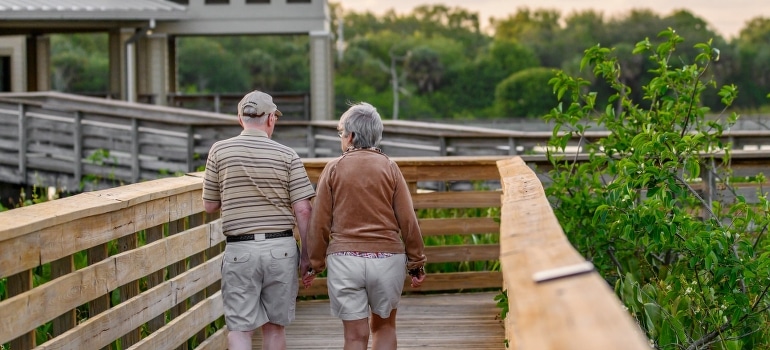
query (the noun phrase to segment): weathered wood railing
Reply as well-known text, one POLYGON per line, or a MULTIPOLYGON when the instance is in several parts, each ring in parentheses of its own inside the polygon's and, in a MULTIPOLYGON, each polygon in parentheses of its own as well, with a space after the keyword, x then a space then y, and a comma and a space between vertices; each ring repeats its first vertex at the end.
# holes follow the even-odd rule
MULTIPOLYGON (((220 265, 223 241, 218 217, 204 215, 201 198, 201 172, 86 193, 0 213, 0 284, 6 292, 0 298, 0 344, 13 349, 103 348, 119 340, 123 349, 170 349, 175 348, 224 349, 226 340, 225 330, 213 330, 212 323, 221 327, 220 265)), ((646 341, 603 279, 593 272, 564 277, 561 267, 583 267, 584 260, 567 242, 543 192, 542 182, 521 157, 482 157, 395 158, 411 187, 416 209, 455 212, 477 208, 490 213, 477 216, 449 215, 419 220, 426 241, 445 236, 450 244, 427 246, 430 276, 420 291, 507 290, 510 311, 506 319, 506 337, 514 349, 646 349, 646 341), (490 262, 488 270, 455 268, 441 272, 443 263, 467 264, 490 262), (423 192, 416 189, 420 182, 441 182, 449 192, 423 192), (451 191, 457 181, 487 186, 469 191, 451 191), (545 273, 556 279, 537 282, 545 273)), ((305 159, 311 181, 316 182, 327 159, 305 159)), ((325 279, 318 279, 312 288, 299 291, 303 297, 326 294, 325 279)), ((407 286, 405 293, 418 293, 407 286)))
MULTIPOLYGON (((76 190, 82 187, 88 190, 99 189, 195 171, 204 165, 209 148, 215 141, 237 135, 242 130, 233 115, 157 106, 51 92, 0 94, 0 181, 19 184, 46 186, 76 190)), ((527 132, 419 122, 386 120, 382 146, 385 152, 394 157, 465 156, 498 156, 524 154, 542 154, 543 147, 551 136, 551 132, 527 132)), ((335 156, 339 154, 339 139, 336 133, 336 121, 299 121, 281 120, 272 138, 295 149, 304 158, 335 156)), ((736 151, 762 147, 770 137, 770 130, 731 131, 725 135, 725 142, 732 142, 736 151)), ((758 157, 770 158, 770 149, 750 152, 758 157)), ((602 131, 587 134, 589 139, 605 135, 602 131)), ((533 162, 545 159, 534 157, 526 161, 533 162)), ((576 137, 573 148, 580 141, 576 137)))
MULTIPOLYGON (((243 96, 243 94, 177 94, 168 94, 168 105, 172 106, 234 115, 237 110, 237 105, 243 96)), ((285 120, 302 120, 306 121, 310 120, 310 97, 308 93, 293 92, 283 92, 271 93, 275 103, 279 106, 283 115, 281 118, 285 120)), ((155 96, 145 96, 149 103, 155 96)))
MULTIPOLYGON (((219 219, 204 215, 201 197, 201 173, 192 173, 185 176, 155 180, 77 195, 0 213, 0 277, 6 289, 0 304, 0 344, 10 344, 10 349, 50 348, 99 349, 119 340, 123 349, 169 349, 188 346, 200 349, 224 349, 225 331, 211 331, 211 325, 220 319, 222 307, 219 285, 222 242, 219 219)), ((486 217, 450 217, 420 220, 426 239, 442 236, 462 237, 458 245, 429 246, 426 253, 431 274, 421 291, 454 291, 499 289, 503 282, 500 270, 437 272, 436 264, 497 261, 499 253, 497 241, 499 226, 493 213, 500 208, 500 192, 495 187, 473 191, 417 193, 415 184, 422 181, 480 181, 499 180, 496 162, 500 157, 446 157, 442 158, 400 158, 396 159, 412 189, 415 206, 420 209, 491 208, 493 214, 486 217), (473 238, 483 235, 488 238, 486 244, 472 245, 473 238)), ((316 181, 328 159, 306 159, 305 164, 312 181, 316 181)), ((318 279, 312 288, 300 291, 303 296, 326 294, 325 279, 318 279)))
POLYGON ((598 274, 586 268, 592 267, 572 246, 564 234, 545 195, 542 184, 534 173, 519 157, 498 161, 503 189, 500 240, 500 258, 503 270, 504 286, 508 296, 509 312, 505 320, 506 336, 511 349, 613 349, 635 350, 649 349, 648 342, 607 284, 598 274))

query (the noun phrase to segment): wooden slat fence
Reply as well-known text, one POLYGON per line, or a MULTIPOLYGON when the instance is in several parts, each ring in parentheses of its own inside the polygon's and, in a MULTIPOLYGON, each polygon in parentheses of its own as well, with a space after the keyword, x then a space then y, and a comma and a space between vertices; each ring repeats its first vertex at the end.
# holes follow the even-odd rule
MULTIPOLYGON (((242 98, 244 94, 169 94, 167 104, 171 106, 235 115, 237 112, 237 104, 242 98)), ((310 121, 310 97, 308 93, 296 92, 269 92, 278 106, 282 113, 282 119, 287 120, 306 121, 310 121)))
MULTIPOLYGON (((160 179, 77 195, 0 213, 0 279, 6 290, 0 301, 0 343, 10 349, 102 349, 119 340, 123 349, 224 349, 226 340, 221 321, 222 300, 218 290, 223 242, 219 217, 204 215, 201 197, 201 173, 190 173, 184 176, 160 179)), ((592 271, 568 277, 559 268, 584 268, 586 263, 567 241, 544 194, 542 182, 522 157, 475 157, 395 158, 411 186, 416 210, 445 214, 420 220, 427 248, 429 278, 420 290, 404 289, 407 294, 443 291, 507 290, 510 311, 506 320, 506 337, 514 349, 643 349, 649 345, 602 278, 592 271), (442 182, 445 191, 419 191, 421 182, 442 182), (454 184, 465 182, 473 185, 471 190, 453 191, 454 184), (462 215, 467 210, 476 211, 475 215, 462 215)), ((313 183, 329 159, 305 159, 305 165, 313 183)), ((324 279, 319 278, 311 289, 301 289, 302 299, 326 294, 324 279)))
MULTIPOLYGON (((225 331, 213 331, 211 325, 221 321, 222 301, 218 291, 223 240, 219 218, 203 215, 201 173, 191 173, 185 176, 155 180, 82 194, 0 213, 0 276, 6 288, 0 304, 0 343, 15 349, 105 348, 119 339, 123 349, 170 349, 182 347, 201 349, 223 349, 225 331), (50 281, 40 281, 41 276, 50 276, 50 281), (46 342, 36 344, 40 337, 46 342)), ((499 251, 497 241, 499 226, 494 216, 478 218, 469 217, 426 219, 419 221, 427 240, 443 236, 464 238, 450 245, 429 247, 426 253, 431 264, 490 262, 488 271, 465 271, 458 267, 447 273, 437 273, 438 266, 428 266, 431 276, 420 291, 499 290, 502 280, 497 262, 499 251), (472 244, 473 237, 486 237, 484 244, 472 244)), ((495 157, 478 158, 448 157, 420 159, 396 159, 415 192, 413 199, 416 207, 422 209, 488 208, 500 210, 500 190, 493 188, 457 192, 416 193, 418 181, 484 181, 498 179, 495 157)), ((309 159, 304 162, 314 183, 328 159, 309 159)), ((311 289, 302 290, 303 297, 326 294, 324 279, 319 279, 311 289)))
MULTIPOLYGON (((200 170, 214 141, 237 135, 241 130, 233 114, 224 114, 180 108, 158 106, 52 92, 0 93, 0 182, 65 188, 71 191, 81 189, 94 190, 200 170)), ((525 155, 528 163, 537 163, 539 168, 549 167, 542 152, 552 132, 529 132, 399 120, 386 120, 381 148, 392 157, 477 156, 525 155)), ((336 133, 336 121, 293 121, 288 118, 280 120, 272 138, 294 149, 304 158, 331 157, 339 154, 339 139, 336 133)), ((734 144, 734 163, 738 165, 755 166, 752 172, 756 173, 756 163, 766 164, 770 158, 770 130, 732 130, 725 135, 725 141, 734 144), (742 152, 747 158, 736 158, 742 152)), ((587 141, 607 134, 598 130, 587 134, 587 141)), ((579 138, 574 138, 570 149, 578 150, 579 138)))
MULTIPOLYGON (((502 282, 501 274, 498 268, 482 271, 454 271, 436 273, 444 263, 463 265, 475 263, 492 267, 498 259, 499 253, 498 239, 500 198, 499 175, 496 163, 502 157, 444 157, 440 158, 395 158, 407 182, 411 184, 413 202, 416 210, 437 210, 443 213, 461 213, 465 210, 490 210, 490 215, 479 217, 470 217, 463 215, 420 219, 419 223, 425 240, 429 242, 451 242, 453 245, 426 246, 426 256, 429 263, 426 269, 431 275, 419 290, 414 290, 405 282, 405 292, 416 292, 459 290, 480 290, 500 287, 502 282), (497 182, 499 185, 468 191, 457 191, 427 192, 417 191, 417 184, 426 181, 454 182, 459 181, 481 183, 497 182), (483 244, 473 244, 474 241, 482 241, 483 244)), ((304 163, 312 182, 316 182, 329 158, 305 160, 304 163)), ((300 296, 326 295, 326 278, 318 277, 311 288, 300 290, 300 296)))

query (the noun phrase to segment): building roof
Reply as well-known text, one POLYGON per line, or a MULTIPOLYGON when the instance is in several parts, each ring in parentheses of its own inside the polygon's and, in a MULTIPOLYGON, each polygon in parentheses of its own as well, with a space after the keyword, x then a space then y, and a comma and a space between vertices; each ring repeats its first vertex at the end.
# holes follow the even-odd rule
POLYGON ((330 19, 327 0, 291 1, 231 1, 227 3, 198 0, 182 5, 172 0, 0 0, 0 36, 11 35, 44 35, 54 33, 67 33, 113 31, 131 28, 154 27, 154 32, 160 35, 240 35, 263 34, 295 34, 329 30, 330 19))
POLYGON ((0 20, 108 20, 124 19, 128 20, 145 19, 179 19, 184 18, 187 11, 187 7, 170 1, 164 0, 0 0, 0 20))

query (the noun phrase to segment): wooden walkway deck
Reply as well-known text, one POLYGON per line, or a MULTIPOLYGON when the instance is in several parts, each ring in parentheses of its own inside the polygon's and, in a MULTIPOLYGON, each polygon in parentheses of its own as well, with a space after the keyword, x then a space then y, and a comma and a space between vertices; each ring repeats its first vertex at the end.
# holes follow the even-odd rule
MULTIPOLYGON (((500 309, 496 307, 494 299, 496 292, 476 293, 417 295, 403 296, 397 315, 398 350, 421 349, 505 349, 504 340, 504 328, 502 322, 497 319, 500 309)), ((337 318, 330 316, 328 300, 298 301, 295 320, 287 329, 287 349, 343 349, 343 331, 342 322, 337 318)), ((261 349, 261 332, 255 332, 253 349, 261 349)))

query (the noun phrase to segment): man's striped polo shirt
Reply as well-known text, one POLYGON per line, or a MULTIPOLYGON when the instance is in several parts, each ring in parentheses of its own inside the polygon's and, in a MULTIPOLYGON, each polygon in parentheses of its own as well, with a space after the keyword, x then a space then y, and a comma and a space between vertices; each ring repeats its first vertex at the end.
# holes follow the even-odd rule
POLYGON ((315 193, 300 158, 294 150, 268 138, 267 134, 260 130, 243 130, 239 136, 216 142, 210 149, 207 161, 203 187, 203 199, 207 201, 221 201, 221 206, 223 234, 228 236, 259 233, 277 232, 294 228, 295 222, 291 203, 313 197, 315 193))

